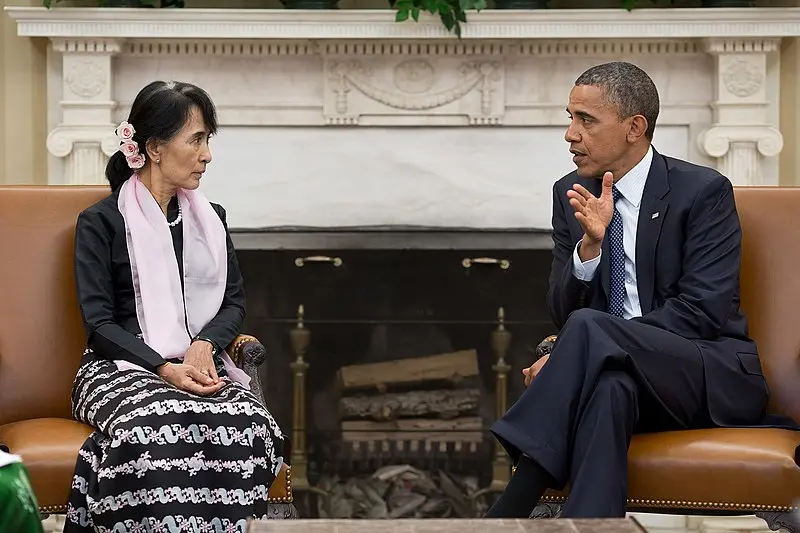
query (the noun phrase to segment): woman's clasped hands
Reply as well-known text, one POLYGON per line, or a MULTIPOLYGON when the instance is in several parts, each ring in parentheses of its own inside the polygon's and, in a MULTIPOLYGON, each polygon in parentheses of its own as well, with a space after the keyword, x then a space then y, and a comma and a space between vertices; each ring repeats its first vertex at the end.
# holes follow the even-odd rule
POLYGON ((212 354, 212 346, 208 341, 198 340, 192 343, 185 355, 183 363, 167 363, 158 367, 157 372, 160 377, 177 388, 202 396, 208 396, 214 394, 224 386, 225 382, 218 377, 212 354))

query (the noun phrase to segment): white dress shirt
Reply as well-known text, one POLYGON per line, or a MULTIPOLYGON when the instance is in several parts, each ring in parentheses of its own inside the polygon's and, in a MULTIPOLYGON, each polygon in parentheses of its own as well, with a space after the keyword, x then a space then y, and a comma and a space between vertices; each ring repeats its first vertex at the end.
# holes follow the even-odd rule
MULTIPOLYGON (((641 316, 641 307, 638 294, 635 254, 637 228, 640 205, 645 185, 653 158, 653 151, 651 146, 642 160, 620 179, 615 184, 621 195, 615 207, 620 212, 623 226, 623 242, 625 261, 625 282, 626 296, 624 302, 623 318, 628 319, 641 316)), ((578 251, 581 243, 579 240, 574 250, 573 257, 573 273, 577 279, 588 282, 592 280, 602 257, 602 253, 595 258, 585 262, 581 262, 578 251)))

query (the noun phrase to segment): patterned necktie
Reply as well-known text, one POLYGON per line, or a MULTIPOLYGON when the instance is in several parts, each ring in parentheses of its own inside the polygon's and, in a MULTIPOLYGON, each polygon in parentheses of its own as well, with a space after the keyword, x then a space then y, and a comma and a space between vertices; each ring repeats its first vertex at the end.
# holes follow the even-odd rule
POLYGON ((623 225, 621 216, 615 205, 621 196, 620 192, 614 184, 612 190, 614 205, 614 212, 610 223, 607 229, 607 236, 609 244, 610 283, 609 287, 608 310, 609 314, 620 317, 623 317, 624 301, 626 296, 625 279, 625 257, 623 241, 623 225))

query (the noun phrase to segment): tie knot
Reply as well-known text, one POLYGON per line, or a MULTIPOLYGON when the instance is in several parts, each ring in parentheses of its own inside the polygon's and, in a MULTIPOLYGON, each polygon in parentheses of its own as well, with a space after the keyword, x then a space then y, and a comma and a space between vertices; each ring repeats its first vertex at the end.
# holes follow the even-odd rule
POLYGON ((612 185, 612 195, 614 203, 616 203, 622 195, 620 191, 616 186, 617 185, 612 185))

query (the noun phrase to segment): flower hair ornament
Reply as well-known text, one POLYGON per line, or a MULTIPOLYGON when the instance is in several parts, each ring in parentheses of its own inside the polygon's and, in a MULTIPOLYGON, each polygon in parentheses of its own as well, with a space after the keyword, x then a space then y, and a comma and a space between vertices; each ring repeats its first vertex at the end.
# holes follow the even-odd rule
POLYGON ((116 128, 115 133, 120 141, 119 150, 125 156, 128 166, 132 169, 138 169, 144 166, 145 160, 144 154, 140 153, 138 143, 132 139, 135 132, 134 127, 125 120, 116 128))

